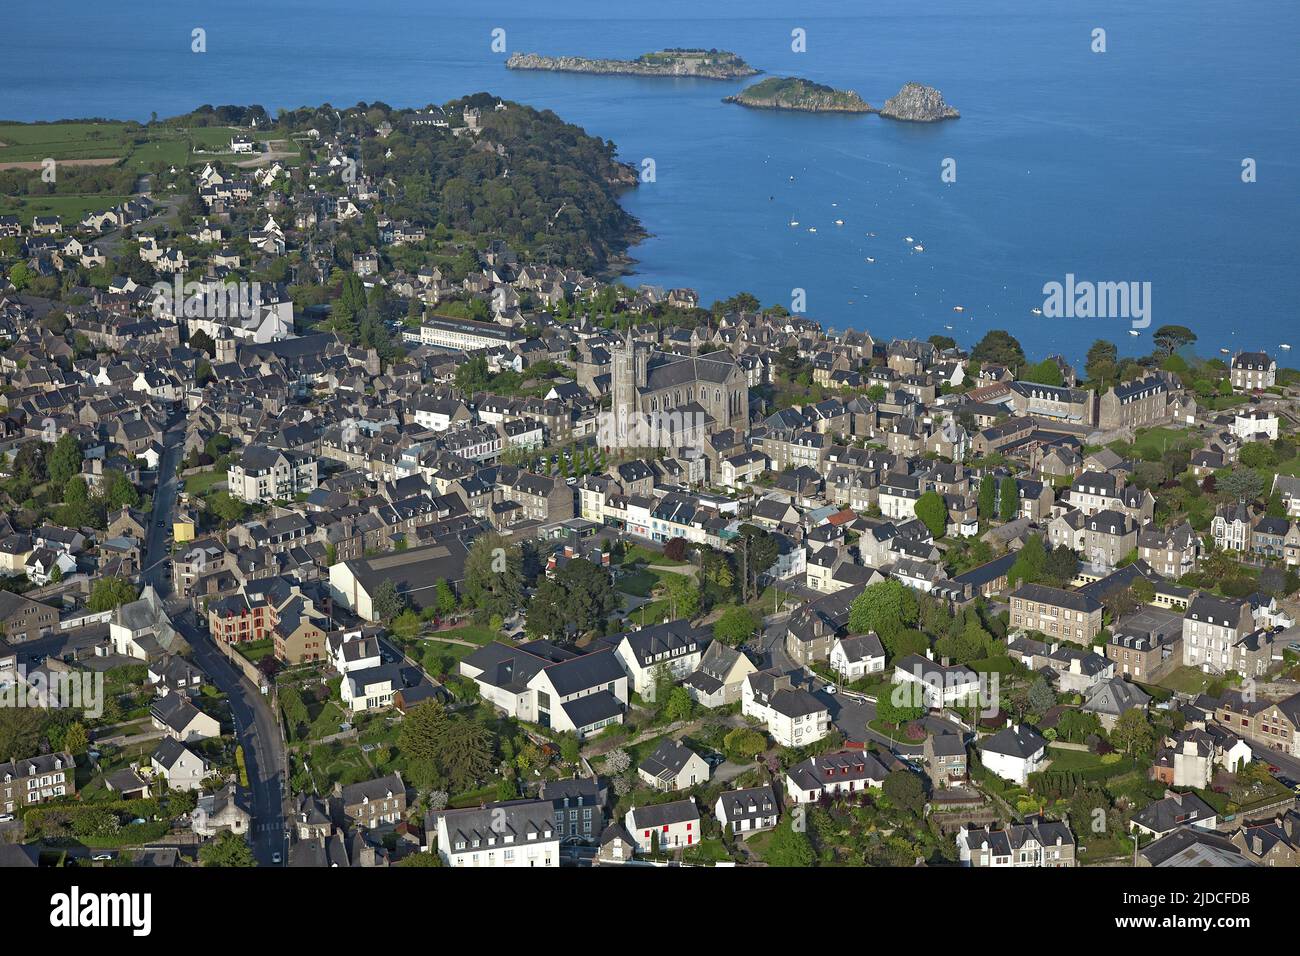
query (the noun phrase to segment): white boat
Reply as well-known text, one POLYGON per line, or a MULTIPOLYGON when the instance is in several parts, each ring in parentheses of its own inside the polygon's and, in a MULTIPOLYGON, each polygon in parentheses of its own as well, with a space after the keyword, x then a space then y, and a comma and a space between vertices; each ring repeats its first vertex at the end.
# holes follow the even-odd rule
POLYGON ((965 311, 964 306, 958 305, 953 307, 953 311, 960 313, 965 311))
POLYGON ((1038 315, 1042 315, 1042 309, 1038 308, 1031 309, 1031 314, 1038 315))
POLYGON ((873 263, 876 261, 874 257, 866 257, 865 261, 868 263, 873 263))
POLYGON ((1288 351, 1291 349, 1291 345, 1287 343, 1283 343, 1278 347, 1284 351, 1288 351))
POLYGON ((913 245, 913 250, 917 252, 924 252, 924 246, 920 244, 913 245))
POLYGON ((945 330, 949 330, 949 331, 953 329, 953 325, 947 324, 944 326, 945 330))
POLYGON ((1222 354, 1230 354, 1230 353, 1229 349, 1225 348, 1220 348, 1219 351, 1222 354))
POLYGON ((788 224, 792 227, 797 227, 800 223, 796 220, 792 219, 788 224))
POLYGON ((912 236, 905 236, 904 239, 905 242, 912 243, 914 240, 912 236))
POLYGON ((1128 330, 1128 334, 1132 336, 1140 336, 1141 333, 1135 329, 1128 330))
POLYGON ((837 219, 833 222, 838 226, 843 226, 845 222, 841 219, 837 219))
POLYGON ((816 227, 808 227, 808 232, 812 233, 816 233, 817 231, 816 227))

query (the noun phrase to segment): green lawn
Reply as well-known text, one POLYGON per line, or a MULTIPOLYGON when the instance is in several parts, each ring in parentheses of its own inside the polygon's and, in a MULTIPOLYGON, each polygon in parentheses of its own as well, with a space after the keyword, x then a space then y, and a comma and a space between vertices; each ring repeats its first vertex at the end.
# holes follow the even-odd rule
POLYGON ((124 122, 101 123, 0 124, 0 163, 39 161, 48 157, 58 159, 78 159, 120 157, 127 155, 131 147, 124 122))
POLYGON ((124 195, 95 194, 91 195, 61 195, 22 197, 0 197, 0 215, 17 215, 24 220, 25 226, 30 226, 30 219, 37 215, 56 215, 61 217, 66 227, 80 221, 87 213, 103 211, 120 204, 132 197, 124 195))
POLYGON ((1178 447, 1187 443, 1189 436, 1189 429, 1174 429, 1157 427, 1140 432, 1133 443, 1132 447, 1135 454, 1145 459, 1159 456, 1169 449, 1178 447))
POLYGON ((1176 668, 1156 683, 1161 686, 1173 691, 1196 695, 1204 692, 1208 686, 1215 678, 1193 667, 1181 666, 1176 668))
POLYGON ((274 643, 272 639, 268 638, 260 640, 241 643, 234 645, 239 654, 251 662, 256 663, 265 658, 274 654, 274 643))
POLYGON ((468 641, 480 645, 485 645, 501 638, 501 633, 490 627, 474 625, 465 625, 448 630, 431 632, 435 636, 434 640, 450 638, 457 640, 468 641))
POLYGON ((213 468, 213 469, 192 475, 184 479, 184 491, 191 496, 202 496, 212 491, 215 485, 226 480, 227 472, 223 469, 213 468))
POLYGON ((1048 755, 1051 761, 1048 771, 1079 771, 1096 769, 1104 765, 1101 757, 1088 751, 1081 751, 1053 746, 1049 746, 1048 755))
POLYGON ((644 569, 639 569, 620 576, 616 583, 616 588, 624 593, 639 597, 648 597, 659 581, 659 575, 654 572, 644 569))

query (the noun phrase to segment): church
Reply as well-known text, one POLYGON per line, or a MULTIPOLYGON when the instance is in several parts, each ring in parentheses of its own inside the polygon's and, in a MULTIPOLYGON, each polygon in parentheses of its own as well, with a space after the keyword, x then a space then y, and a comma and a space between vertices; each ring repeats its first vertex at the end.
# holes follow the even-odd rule
POLYGON ((612 412, 617 438, 601 443, 664 448, 674 452, 701 449, 706 436, 722 429, 747 430, 749 423, 749 392, 746 374, 729 352, 720 351, 698 356, 683 356, 659 351, 632 338, 630 329, 624 340, 613 347, 611 357, 612 412), (627 438, 630 433, 640 437, 627 438))

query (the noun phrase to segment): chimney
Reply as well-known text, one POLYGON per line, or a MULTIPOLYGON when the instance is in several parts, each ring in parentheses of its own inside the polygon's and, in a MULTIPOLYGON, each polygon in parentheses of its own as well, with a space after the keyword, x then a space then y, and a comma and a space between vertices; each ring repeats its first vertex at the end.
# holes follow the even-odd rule
POLYGON ((927 658, 932 661, 934 660, 934 653, 932 648, 927 648, 925 653, 927 658))

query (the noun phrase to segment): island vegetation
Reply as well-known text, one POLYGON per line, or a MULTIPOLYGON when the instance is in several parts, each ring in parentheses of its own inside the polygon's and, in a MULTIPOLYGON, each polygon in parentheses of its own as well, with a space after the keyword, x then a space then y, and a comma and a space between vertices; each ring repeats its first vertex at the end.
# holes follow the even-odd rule
POLYGON ((768 77, 752 85, 735 95, 724 98, 724 102, 734 103, 752 108, 818 112, 871 113, 874 109, 853 90, 841 90, 797 77, 768 77))

